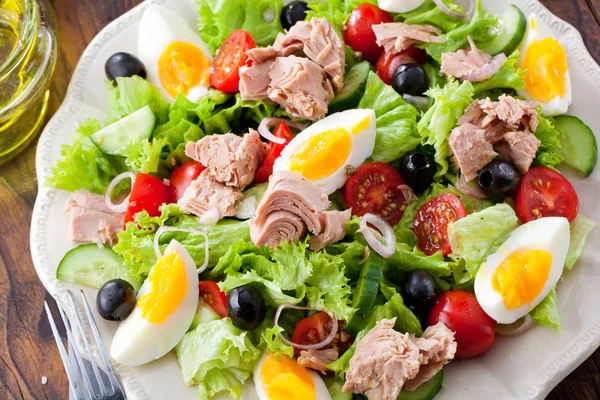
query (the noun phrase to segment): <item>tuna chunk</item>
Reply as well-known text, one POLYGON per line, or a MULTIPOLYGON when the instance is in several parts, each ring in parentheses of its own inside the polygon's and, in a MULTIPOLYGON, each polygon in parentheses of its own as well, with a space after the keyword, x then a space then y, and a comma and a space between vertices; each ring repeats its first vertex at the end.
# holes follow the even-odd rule
POLYGON ((402 52, 412 45, 420 43, 444 43, 444 39, 438 36, 441 32, 438 28, 430 25, 412 25, 399 22, 393 23, 385 23, 374 25, 372 27, 378 45, 383 47, 386 52, 394 54, 402 52))
POLYGON ((309 231, 315 234, 319 234, 324 230, 321 215, 330 205, 328 198, 315 183, 306 180, 300 173, 283 171, 276 171, 271 177, 266 191, 257 208, 255 217, 250 222, 250 231, 253 242, 258 246, 266 245, 270 247, 276 247, 281 241, 290 241, 297 242, 309 231))
POLYGON ((342 88, 344 83, 343 79, 345 68, 345 55, 344 44, 340 37, 331 24, 324 18, 313 18, 309 21, 300 21, 290 28, 289 32, 282 39, 280 43, 283 48, 288 48, 302 42, 304 54, 314 62, 323 68, 330 78, 333 83, 334 87, 338 90, 342 88))
POLYGON ((309 239, 310 249, 316 252, 330 244, 341 240, 344 236, 346 223, 350 221, 351 215, 351 209, 343 211, 324 211, 320 216, 322 228, 323 228, 321 233, 314 236, 309 239))
POLYGON ((215 179, 207 168, 191 183, 177 203, 183 212, 201 216, 210 209, 216 209, 220 219, 226 216, 231 216, 235 215, 235 204, 242 196, 241 191, 235 187, 225 185, 215 179))
POLYGON ((274 60, 268 60, 263 63, 255 63, 251 66, 244 65, 240 68, 239 73, 240 79, 239 88, 242 99, 247 100, 262 100, 268 98, 268 89, 271 81, 269 74, 273 61, 274 60))
POLYGON ((535 157, 538 148, 541 142, 534 134, 528 132, 516 131, 514 132, 508 132, 504 134, 503 138, 509 146, 508 151, 510 158, 521 173, 525 174, 531 165, 535 157))
POLYGON ((516 99, 510 96, 504 94, 499 97, 497 103, 488 98, 479 101, 481 109, 490 117, 499 119, 505 123, 508 130, 525 130, 534 134, 539 124, 537 111, 533 103, 526 101, 516 99))
POLYGON ((251 129, 249 133, 241 137, 230 133, 222 135, 209 135, 196 142, 187 143, 185 150, 187 156, 199 162, 205 166, 215 180, 229 186, 233 186, 242 189, 253 181, 255 172, 261 160, 266 147, 255 130, 251 129))
POLYGON ((298 364, 311 369, 325 373, 329 371, 326 365, 337 360, 339 356, 338 350, 332 348, 331 349, 321 350, 302 350, 300 355, 297 360, 298 364))
POLYGON ((503 54, 498 55, 493 58, 492 56, 477 48, 469 35, 470 50, 461 49, 455 52, 442 53, 441 73, 445 75, 463 80, 474 82, 482 81, 490 78, 502 65, 507 57, 503 54), (493 60, 494 65, 490 65, 493 60))
POLYGON ((76 242, 104 244, 114 244, 117 240, 117 234, 122 231, 124 222, 125 213, 117 213, 109 209, 106 205, 104 196, 94 194, 86 190, 79 190, 71 194, 67 202, 65 212, 69 218, 69 239, 76 242))
POLYGON ((362 393, 366 395, 369 400, 396 400, 405 382, 416 377, 419 371, 421 355, 418 348, 408 334, 401 334, 393 329, 395 323, 395 319, 382 319, 357 343, 356 350, 351 359, 346 376, 346 381, 343 387, 344 392, 362 393))
POLYGON ((454 332, 447 328, 443 323, 439 322, 438 324, 428 327, 420 338, 412 337, 411 338, 418 348, 422 359, 419 371, 416 377, 406 382, 404 388, 409 391, 413 391, 426 382, 439 372, 443 366, 453 359, 457 349, 457 344, 454 338, 454 332))
POLYGON ((276 58, 269 74, 271 81, 267 96, 285 109, 287 113, 295 117, 316 120, 324 117, 327 112, 329 102, 335 95, 330 81, 326 79, 325 72, 321 67, 309 59, 293 56, 276 58))
POLYGON ((478 171, 496 157, 497 153, 493 150, 493 146, 486 140, 485 131, 477 126, 469 123, 464 123, 453 130, 450 135, 449 144, 455 159, 462 173, 468 182, 476 178, 478 171))

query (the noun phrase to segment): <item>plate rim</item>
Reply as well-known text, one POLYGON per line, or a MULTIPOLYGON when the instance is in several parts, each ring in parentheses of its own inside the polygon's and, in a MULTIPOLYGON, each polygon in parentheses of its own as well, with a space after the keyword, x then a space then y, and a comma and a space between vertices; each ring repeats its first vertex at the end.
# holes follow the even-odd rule
MULTIPOLYGON (((51 278, 57 269, 51 264, 46 235, 46 231, 51 206, 59 190, 44 186, 45 177, 49 175, 53 165, 52 150, 58 135, 65 125, 85 104, 83 98, 85 80, 96 55, 108 42, 131 24, 137 22, 141 17, 146 7, 151 4, 164 4, 169 0, 146 0, 120 16, 104 27, 90 42, 82 54, 74 70, 66 93, 61 105, 47 123, 38 141, 35 160, 38 191, 32 214, 30 230, 30 246, 33 263, 40 280, 48 292, 52 295, 66 291, 64 284, 51 278)), ((527 399, 543 399, 552 389, 581 364, 600 346, 600 317, 597 323, 574 340, 565 351, 542 368, 526 393, 527 399)), ((600 88, 600 67, 590 54, 579 31, 572 25, 556 16, 537 0, 523 0, 529 14, 536 14, 555 31, 559 33, 561 43, 569 48, 569 58, 575 60, 583 69, 596 86, 600 88)), ((127 390, 128 395, 138 399, 152 399, 138 381, 132 368, 119 365, 118 373, 127 390)))

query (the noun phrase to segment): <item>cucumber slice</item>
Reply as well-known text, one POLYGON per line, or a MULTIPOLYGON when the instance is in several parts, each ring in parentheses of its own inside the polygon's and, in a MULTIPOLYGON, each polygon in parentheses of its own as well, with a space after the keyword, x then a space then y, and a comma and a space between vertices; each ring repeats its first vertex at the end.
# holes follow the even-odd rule
POLYGON ((367 321, 367 316, 373 307, 375 302, 383 272, 383 267, 378 258, 371 254, 363 267, 356 287, 354 293, 351 306, 357 310, 345 328, 352 336, 356 336, 366 325, 367 321))
POLYGON ((328 390, 332 400, 352 400, 353 396, 353 393, 343 392, 342 389, 345 382, 334 376, 324 376, 323 380, 328 390))
POLYGON ((569 115, 554 116, 555 128, 559 133, 561 148, 557 150, 563 157, 566 164, 587 176, 591 174, 595 166, 597 158, 597 144, 595 136, 592 130, 582 121, 577 117, 569 115))
POLYGON ((442 370, 425 383, 420 386, 414 391, 410 392, 405 390, 401 391, 400 395, 398 396, 397 400, 432 400, 443 387, 443 370, 442 370))
POLYGON ((516 5, 511 5, 499 18, 499 31, 494 39, 480 46, 480 49, 492 55, 503 53, 508 56, 514 52, 518 48, 524 37, 527 27, 527 20, 523 12, 516 5))
POLYGON ((215 320, 220 319, 219 315, 207 304, 201 299, 199 299, 196 313, 193 320, 189 330, 194 330, 199 324, 215 320))
POLYGON ((328 110, 329 114, 355 108, 358 104, 364 93, 369 72, 370 72, 370 64, 365 60, 354 65, 344 76, 344 86, 329 105, 328 110))
POLYGON ((133 143, 149 139, 155 126, 156 119, 154 113, 148 105, 119 120, 109 125, 90 136, 91 141, 106 154, 125 156, 127 148, 133 143))
POLYGON ((99 247, 95 244, 85 244, 74 248, 68 251, 63 257, 59 264, 56 274, 58 280, 91 287, 99 289, 108 280, 120 278, 131 283, 136 291, 140 288, 142 283, 130 274, 123 262, 123 258, 115 253, 109 246, 99 247))

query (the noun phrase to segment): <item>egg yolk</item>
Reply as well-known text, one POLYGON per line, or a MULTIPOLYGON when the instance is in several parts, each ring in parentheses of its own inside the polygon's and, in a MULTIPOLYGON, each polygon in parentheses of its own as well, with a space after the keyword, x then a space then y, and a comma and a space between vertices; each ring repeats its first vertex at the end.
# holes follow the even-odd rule
POLYGON ((312 137, 298 148, 290 160, 290 170, 301 173, 304 177, 310 180, 319 180, 332 174, 344 165, 350 153, 352 145, 352 139, 350 134, 345 128, 339 128, 323 132, 312 137))
POLYGON ((520 250, 509 255, 497 268, 492 278, 492 286, 495 291, 501 295, 505 306, 509 309, 515 309, 532 302, 542 291, 548 278, 552 264, 552 256, 548 251, 540 250, 531 250, 531 251, 520 250))
POLYGON ((169 253, 160 258, 149 274, 148 279, 151 285, 150 292, 140 298, 137 303, 142 312, 142 317, 153 323, 157 324, 165 321, 184 299, 187 291, 187 278, 184 263, 180 255, 175 253, 169 253))
POLYGON ((367 129, 370 123, 371 118, 372 117, 368 116, 365 118, 356 125, 352 127, 352 134, 354 135, 358 134, 367 129))
POLYGON ((163 87, 172 97, 176 97, 180 93, 186 96, 193 87, 208 85, 210 72, 210 61, 203 51, 202 51, 192 43, 176 41, 169 44, 161 56, 158 62, 158 68, 159 78, 163 87))
POLYGON ((542 40, 534 41, 530 43, 525 52, 521 67, 526 69, 524 79, 527 91, 532 98, 542 103, 546 103, 557 97, 564 97, 567 89, 566 75, 568 68, 567 57, 565 49, 561 46, 557 40, 553 38, 546 38, 542 40))
POLYGON ((270 354, 266 356, 262 365, 260 373, 260 379, 267 395, 269 399, 277 400, 281 399, 292 400, 310 400, 316 397, 314 381, 305 368, 299 365, 291 358, 282 354, 277 359, 274 355, 270 354))

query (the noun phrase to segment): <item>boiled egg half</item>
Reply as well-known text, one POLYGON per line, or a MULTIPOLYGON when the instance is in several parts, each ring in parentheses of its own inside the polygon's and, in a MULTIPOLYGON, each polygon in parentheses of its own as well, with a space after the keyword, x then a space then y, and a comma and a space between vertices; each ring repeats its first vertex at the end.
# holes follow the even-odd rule
POLYGON ((379 0, 378 7, 386 11, 394 13, 404 13, 412 11, 420 7, 426 0, 379 0))
POLYGON ((210 73, 212 57, 208 47, 192 29, 184 19, 162 6, 151 4, 146 9, 140 23, 138 34, 138 46, 137 55, 146 67, 148 81, 160 88, 167 99, 174 100, 180 93, 192 101, 196 102, 208 92, 210 73))
POLYGON ((495 253, 491 254, 481 266, 476 276, 474 288, 477 299, 484 311, 492 318, 501 324, 509 324, 526 315, 545 298, 561 277, 570 241, 570 226, 568 220, 562 217, 545 217, 527 223, 517 228, 495 253))
POLYGON ((370 109, 354 109, 333 114, 315 123, 300 133, 285 147, 280 156, 274 163, 274 171, 282 170, 299 172, 307 179, 312 181, 322 189, 328 195, 344 185, 348 177, 347 167, 357 168, 373 153, 376 133, 375 128, 376 117, 374 111, 370 109))
POLYGON ((182 338, 190 326, 196 312, 198 301, 198 277, 194 261, 182 245, 173 239, 167 248, 164 254, 153 267, 138 294, 136 304, 132 312, 119 326, 111 343, 110 352, 111 357, 121 364, 133 366, 144 364, 160 358, 175 347, 182 338))
POLYGON ((518 93, 541 107, 543 115, 549 116, 565 114, 572 102, 572 88, 566 50, 554 36, 551 29, 534 13, 528 17, 527 31, 520 49, 521 54, 520 67, 526 71, 524 77, 526 87, 518 93))
POLYGON ((317 373, 299 365, 295 360, 283 354, 277 355, 266 353, 259 362, 253 376, 257 394, 260 400, 330 400, 331 396, 328 391, 326 386, 322 379, 317 373))

